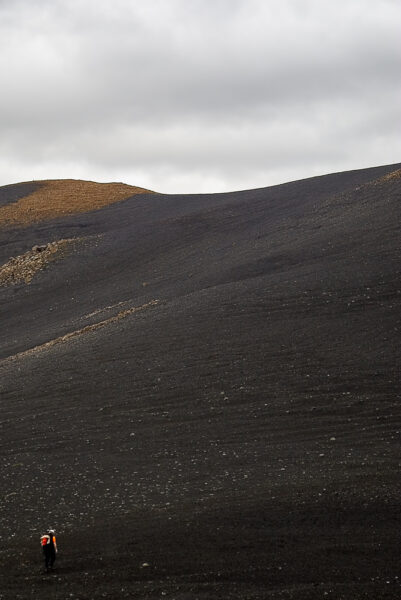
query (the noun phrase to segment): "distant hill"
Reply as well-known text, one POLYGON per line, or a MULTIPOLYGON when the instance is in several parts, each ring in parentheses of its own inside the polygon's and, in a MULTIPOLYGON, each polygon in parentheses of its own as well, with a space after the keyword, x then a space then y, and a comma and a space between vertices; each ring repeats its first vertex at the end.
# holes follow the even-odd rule
POLYGON ((0 188, 0 376, 1 418, 0 485, 3 493, 0 529, 4 552, 0 553, 1 598, 34 597, 44 592, 38 536, 50 525, 57 529, 60 549, 57 574, 48 576, 46 595, 127 598, 319 598, 394 598, 399 596, 399 458, 401 415, 400 380, 400 223, 401 163, 301 180, 272 187, 225 194, 166 195, 130 186, 66 180, 21 183, 0 188))
POLYGON ((0 225, 26 225, 69 215, 91 211, 125 199, 135 194, 150 192, 149 190, 120 183, 100 183, 78 180, 46 180, 11 185, 0 188, 0 225))

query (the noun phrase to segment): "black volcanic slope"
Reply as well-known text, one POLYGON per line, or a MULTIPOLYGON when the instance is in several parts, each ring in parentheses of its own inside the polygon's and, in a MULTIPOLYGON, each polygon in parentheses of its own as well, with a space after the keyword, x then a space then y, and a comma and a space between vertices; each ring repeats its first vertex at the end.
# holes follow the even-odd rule
MULTIPOLYGON (((0 338, 1 426, 0 598, 109 598, 242 599, 399 598, 401 421, 400 390, 400 226, 401 164, 304 180, 270 188, 228 194, 180 196, 141 194, 96 211, 28 226, 0 229, 0 266, 36 245, 78 237, 27 282, 0 286, 1 333, 0 338), (57 528, 60 551, 55 573, 43 575, 38 538, 49 524, 57 528)), ((7 204, 36 189, 25 184, 0 188, 0 204, 7 204)))

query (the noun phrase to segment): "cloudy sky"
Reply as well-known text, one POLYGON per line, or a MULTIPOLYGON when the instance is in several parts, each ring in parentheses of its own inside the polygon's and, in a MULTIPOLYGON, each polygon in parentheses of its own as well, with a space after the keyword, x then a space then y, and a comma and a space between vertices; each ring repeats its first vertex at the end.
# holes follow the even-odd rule
POLYGON ((47 178, 79 178, 100 181, 121 181, 167 193, 222 191, 259 187, 329 172, 401 162, 401 4, 400 0, 181 0, 0 0, 0 184, 47 178))

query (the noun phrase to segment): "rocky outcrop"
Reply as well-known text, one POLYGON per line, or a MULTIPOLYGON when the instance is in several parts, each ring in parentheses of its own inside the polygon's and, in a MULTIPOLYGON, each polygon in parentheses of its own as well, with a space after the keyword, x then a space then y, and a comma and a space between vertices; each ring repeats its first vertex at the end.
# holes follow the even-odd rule
POLYGON ((71 238, 51 242, 44 245, 34 245, 32 249, 19 256, 11 257, 7 263, 0 267, 0 286, 5 286, 12 285, 23 282, 29 284, 35 275, 40 271, 50 262, 54 260, 74 242, 77 241, 77 238, 71 238))

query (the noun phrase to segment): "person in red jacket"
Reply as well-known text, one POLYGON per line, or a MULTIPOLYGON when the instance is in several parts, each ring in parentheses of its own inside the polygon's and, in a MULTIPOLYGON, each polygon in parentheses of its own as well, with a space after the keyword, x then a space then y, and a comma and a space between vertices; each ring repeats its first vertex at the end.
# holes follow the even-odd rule
POLYGON ((53 567, 54 563, 56 559, 57 551, 57 546, 55 533, 54 529, 49 529, 47 533, 41 536, 41 544, 43 552, 45 563, 45 569, 48 573, 53 567))

